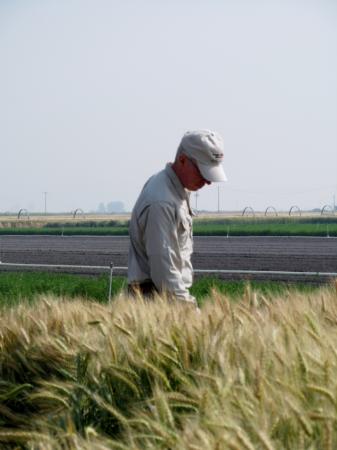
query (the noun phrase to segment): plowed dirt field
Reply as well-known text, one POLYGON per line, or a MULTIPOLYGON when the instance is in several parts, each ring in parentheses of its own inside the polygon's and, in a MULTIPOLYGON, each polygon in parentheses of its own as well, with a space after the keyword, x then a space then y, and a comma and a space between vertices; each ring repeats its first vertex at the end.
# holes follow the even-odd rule
MULTIPOLYGON (((280 237, 194 237, 193 269, 230 270, 258 270, 308 272, 337 272, 337 238, 280 237)), ((127 256, 129 241, 129 237, 43 236, 0 236, 0 271, 11 270, 22 270, 24 269, 6 266, 6 263, 63 264, 93 266, 105 266, 113 262, 114 266, 127 267, 127 256)), ((258 279, 276 279, 290 281, 296 280, 317 281, 326 278, 301 275, 264 275, 221 274, 220 277, 235 279, 246 277, 258 279)), ((99 271, 87 268, 81 269, 49 268, 46 270, 65 271, 90 274, 99 271)), ((125 273, 125 270, 115 270, 116 274, 125 273)), ((24 270, 38 270, 37 268, 25 268, 24 270)))

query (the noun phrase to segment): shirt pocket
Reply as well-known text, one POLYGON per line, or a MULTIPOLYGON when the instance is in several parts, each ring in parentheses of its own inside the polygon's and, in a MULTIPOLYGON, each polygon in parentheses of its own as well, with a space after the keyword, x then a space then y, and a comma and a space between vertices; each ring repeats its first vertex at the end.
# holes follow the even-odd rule
POLYGON ((191 245, 192 237, 192 219, 190 216, 186 215, 181 215, 180 218, 178 230, 178 237, 179 245, 181 249, 185 249, 186 247, 191 245))

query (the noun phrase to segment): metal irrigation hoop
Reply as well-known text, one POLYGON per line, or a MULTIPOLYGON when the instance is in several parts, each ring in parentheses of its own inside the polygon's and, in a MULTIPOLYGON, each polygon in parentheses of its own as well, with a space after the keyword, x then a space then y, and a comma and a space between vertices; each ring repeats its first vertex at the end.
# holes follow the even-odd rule
POLYGON ((321 210, 321 215, 325 214, 324 213, 324 211, 327 211, 333 215, 334 215, 334 211, 331 205, 326 204, 326 205, 323 206, 321 210))
POLYGON ((18 213, 17 218, 19 221, 21 217, 25 215, 29 221, 30 217, 27 209, 21 208, 18 213))
POLYGON ((73 215, 74 220, 78 214, 81 214, 84 218, 84 213, 82 209, 80 208, 78 208, 74 210, 73 215))
POLYGON ((272 210, 274 211, 276 216, 278 216, 278 214, 276 210, 273 206, 268 206, 265 211, 264 215, 267 216, 268 210, 272 210))
POLYGON ((248 206, 247 206, 243 209, 242 216, 244 216, 247 211, 251 211, 254 217, 255 217, 255 212, 252 207, 248 206))
POLYGON ((301 212, 300 208, 297 206, 295 205, 291 207, 289 211, 289 216, 291 216, 293 210, 296 209, 298 212, 300 217, 302 213, 301 212))

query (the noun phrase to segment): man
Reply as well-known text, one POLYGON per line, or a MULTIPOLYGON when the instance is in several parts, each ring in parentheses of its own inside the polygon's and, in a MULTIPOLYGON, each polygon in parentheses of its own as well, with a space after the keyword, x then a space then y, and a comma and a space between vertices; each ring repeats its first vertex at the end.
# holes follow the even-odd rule
POLYGON ((222 167, 223 155, 223 141, 218 133, 207 130, 198 130, 185 133, 178 148, 174 164, 168 163, 165 169, 151 177, 144 186, 133 210, 129 227, 130 241, 128 269, 129 292, 133 295, 139 293, 146 297, 151 297, 156 292, 165 292, 171 298, 195 304, 195 298, 190 295, 188 288, 192 286, 193 274, 191 255, 193 250, 192 233, 192 218, 193 214, 190 204, 190 193, 214 182, 226 181, 226 176, 222 167))

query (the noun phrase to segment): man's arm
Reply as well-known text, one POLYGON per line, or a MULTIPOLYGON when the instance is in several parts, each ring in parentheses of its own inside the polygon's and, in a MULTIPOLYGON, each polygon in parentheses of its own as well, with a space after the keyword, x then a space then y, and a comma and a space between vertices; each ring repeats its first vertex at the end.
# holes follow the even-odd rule
POLYGON ((179 245, 177 229, 177 221, 174 207, 167 203, 158 202, 151 205, 148 209, 144 232, 144 242, 149 261, 151 278, 159 291, 166 291, 174 296, 179 300, 195 303, 194 297, 190 295, 182 279, 182 259, 179 245))

